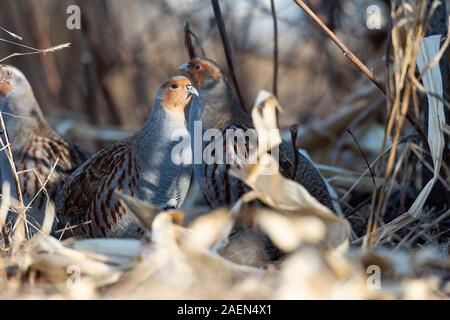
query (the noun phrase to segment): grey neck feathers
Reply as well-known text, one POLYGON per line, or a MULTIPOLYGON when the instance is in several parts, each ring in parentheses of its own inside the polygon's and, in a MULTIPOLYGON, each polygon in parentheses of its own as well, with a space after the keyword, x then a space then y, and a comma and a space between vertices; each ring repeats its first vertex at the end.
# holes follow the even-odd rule
POLYGON ((189 127, 193 126, 193 121, 201 121, 203 130, 206 130, 212 128, 222 129, 233 123, 242 123, 248 126, 253 126, 249 115, 241 107, 232 89, 224 78, 220 78, 209 82, 199 90, 200 97, 195 98, 191 106, 189 117, 189 127))
POLYGON ((161 99, 157 98, 154 103, 152 109, 148 115, 146 120, 144 124, 144 128, 149 129, 155 131, 155 130, 162 131, 165 133, 168 131, 172 131, 175 129, 181 129, 186 127, 185 119, 182 117, 178 117, 174 114, 163 107, 161 99))
POLYGON ((156 100, 153 107, 146 120, 143 129, 137 134, 138 144, 138 152, 144 155, 153 156, 145 146, 151 146, 152 151, 159 152, 157 151, 167 152, 171 144, 176 143, 176 138, 187 134, 186 123, 184 117, 178 117, 163 107, 160 101, 156 100))

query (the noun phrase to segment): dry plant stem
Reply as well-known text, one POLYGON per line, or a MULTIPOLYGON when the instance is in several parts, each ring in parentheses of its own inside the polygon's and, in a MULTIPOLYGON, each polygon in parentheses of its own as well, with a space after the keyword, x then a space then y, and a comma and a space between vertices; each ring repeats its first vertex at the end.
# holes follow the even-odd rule
POLYGON ((393 139, 393 147, 389 156, 388 161, 386 168, 385 179, 387 180, 391 175, 395 160, 397 152, 397 142, 400 136, 403 126, 405 117, 410 100, 412 91, 411 85, 408 81, 405 88, 402 102, 398 104, 399 109, 396 113, 391 115, 391 118, 397 118, 397 112, 400 112, 401 117, 395 120, 397 121, 396 128, 393 139))
POLYGON ((364 160, 369 171, 371 175, 374 187, 376 187, 376 183, 375 176, 374 174, 367 158, 358 141, 350 129, 345 130, 351 135, 360 153, 364 160))
POLYGON ((12 37, 22 41, 23 39, 22 37, 10 31, 5 28, 0 26, 0 29, 7 33, 12 37))
MULTIPOLYGON (((396 165, 393 171, 393 175, 395 178, 399 174, 403 164, 408 165, 407 160, 411 152, 411 147, 412 143, 408 143, 399 157, 396 165)), ((384 186, 384 190, 385 198, 389 198, 393 191, 395 179, 390 179, 390 180, 386 182, 384 186)), ((382 208, 380 212, 386 212, 389 203, 388 201, 384 201, 384 203, 379 204, 382 208)))
POLYGON ((0 59, 0 63, 1 63, 13 57, 20 56, 36 54, 45 54, 58 51, 63 49, 66 48, 70 47, 70 43, 65 43, 60 45, 54 46, 44 49, 40 49, 21 44, 13 41, 2 38, 0 38, 0 41, 15 45, 21 47, 31 50, 32 51, 20 53, 13 53, 4 58, 0 59))
POLYGON ((384 85, 378 78, 373 71, 369 70, 365 64, 347 48, 337 36, 329 29, 311 9, 301 0, 294 0, 294 2, 308 14, 319 26, 335 43, 342 51, 345 56, 357 67, 383 92, 386 96, 386 90, 384 85))
POLYGON ((271 0, 271 9, 273 22, 274 30, 274 44, 273 61, 274 65, 273 76, 273 94, 278 97, 277 85, 278 77, 278 68, 279 64, 278 57, 278 26, 276 10, 275 5, 275 0, 271 0))
MULTIPOLYGON (((341 50, 346 57, 358 68, 376 85, 383 94, 387 97, 385 85, 383 83, 359 58, 350 51, 334 33, 330 30, 310 8, 301 0, 294 0, 295 3, 304 10, 335 43, 341 50)), ((419 134, 420 139, 426 142, 427 140, 426 136, 427 136, 416 122, 409 112, 405 114, 406 118, 419 134)))
MULTIPOLYGON (((188 50, 193 50, 189 53, 190 59, 192 54, 192 58, 199 55, 203 57, 207 58, 207 56, 203 47, 202 42, 198 36, 190 29, 190 25, 186 21, 185 28, 185 40, 186 42, 190 42, 191 49, 188 50), (192 39, 195 40, 195 45, 193 44, 192 39), (197 52, 199 49, 200 53, 198 54, 197 52), (190 36, 187 39, 186 36, 190 36)), ((186 43, 185 43, 185 45, 190 45, 186 43)))
POLYGON ((23 196, 21 189, 19 176, 14 162, 10 143, 7 132, 6 127, 4 123, 2 112, 0 112, 0 125, 4 135, 5 139, 6 146, 5 152, 7 152, 7 156, 11 169, 14 180, 15 185, 18 198, 18 207, 19 221, 18 226, 16 231, 18 235, 17 240, 24 240, 28 239, 28 231, 26 215, 24 203, 23 196))
MULTIPOLYGON (((407 29, 406 40, 403 48, 403 42, 401 41, 405 36, 398 31, 401 27, 397 27, 405 18, 394 13, 393 20, 398 22, 392 29, 392 36, 394 52, 394 65, 397 72, 394 72, 395 96, 389 118, 386 128, 385 137, 393 135, 393 142, 398 140, 403 126, 404 120, 407 114, 410 103, 418 103, 414 100, 415 88, 414 77, 416 70, 416 59, 426 30, 424 20, 422 16, 417 17, 413 20, 416 24, 414 28, 407 29)), ((377 220, 385 211, 387 207, 386 202, 389 198, 386 188, 378 189, 374 197, 372 216, 377 220)), ((385 179, 385 184, 387 184, 395 178, 396 174, 391 175, 398 150, 392 149, 386 166, 385 179)), ((377 235, 368 228, 368 233, 365 239, 365 244, 372 244, 372 242, 378 242, 377 235)), ((396 219, 388 225, 402 221, 403 226, 415 220, 415 217, 410 214, 408 218, 410 221, 396 219)), ((417 12, 423 12, 423 6, 428 2, 420 1, 417 12)), ((424 145, 428 145, 428 141, 424 140, 424 145)), ((386 235, 384 232, 381 237, 386 235)), ((376 225, 373 230, 376 231, 376 225)))
MULTIPOLYGON (((333 41, 341 49, 345 56, 369 78, 383 93, 387 97, 388 103, 391 99, 386 94, 386 89, 383 83, 377 78, 375 74, 366 67, 363 62, 356 57, 340 40, 320 19, 302 0, 293 0, 297 5, 305 11, 333 41)), ((403 120, 406 118, 417 131, 421 139, 426 143, 427 141, 427 136, 409 113, 408 110, 410 100, 409 97, 411 90, 410 82, 407 82, 407 86, 404 88, 408 90, 407 99, 399 102, 399 94, 396 94, 396 101, 391 101, 394 105, 388 124, 386 134, 390 134, 394 118, 394 114, 396 118, 398 113, 393 110, 400 110, 400 118, 395 131, 393 145, 396 146, 396 142, 399 138, 399 134, 403 126, 403 120)), ((376 241, 376 235, 374 231, 376 230, 381 212, 381 205, 378 205, 374 211, 373 210, 369 220, 368 231, 369 236, 365 238, 365 245, 370 245, 376 241)), ((372 205, 374 206, 377 204, 382 204, 385 199, 383 189, 375 189, 372 205)), ((391 152, 388 162, 385 179, 388 179, 389 175, 392 170, 393 162, 397 151, 395 146, 391 152)), ((418 29, 414 32, 418 35, 422 34, 421 26, 418 26, 418 29)))
POLYGON ((185 37, 185 46, 188 52, 189 58, 189 59, 193 59, 195 56, 195 50, 192 42, 191 33, 189 25, 186 21, 184 29, 185 37))
MULTIPOLYGON (((397 155, 398 143, 403 126, 407 108, 408 108, 412 90, 410 82, 407 82, 404 91, 404 97, 403 101, 398 101, 398 112, 402 115, 398 118, 393 138, 391 151, 389 155, 385 174, 384 185, 388 185, 389 179, 395 178, 391 175, 394 167, 394 163, 397 155)), ((364 246, 373 246, 377 241, 377 232, 376 232, 383 210, 385 201, 388 197, 384 186, 378 188, 374 194, 372 205, 374 208, 369 218, 367 232, 367 236, 364 240, 364 246)), ((391 118, 397 117, 397 112, 391 114, 391 118)))
POLYGON ((238 83, 233 64, 232 56, 232 52, 230 42, 228 37, 220 7, 218 0, 211 0, 211 4, 212 4, 215 16, 216 22, 218 26, 219 31, 227 62, 231 78, 232 78, 241 107, 245 109, 244 103, 238 83))

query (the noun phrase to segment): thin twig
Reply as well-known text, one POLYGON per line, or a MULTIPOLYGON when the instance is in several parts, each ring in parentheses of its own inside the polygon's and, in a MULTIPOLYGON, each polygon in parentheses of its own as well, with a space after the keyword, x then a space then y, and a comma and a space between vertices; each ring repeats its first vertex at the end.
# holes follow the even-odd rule
POLYGON ((370 165, 368 160, 358 141, 352 132, 349 128, 345 130, 351 135, 355 142, 364 160, 371 175, 374 186, 375 187, 376 187, 376 183, 375 176, 370 165))
POLYGON ((19 219, 22 219, 19 225, 20 226, 19 230, 25 234, 21 235, 20 233, 20 237, 24 236, 24 240, 28 239, 28 229, 25 209, 22 191, 21 190, 20 181, 15 164, 13 160, 12 150, 6 128, 3 118, 2 112, 0 112, 0 125, 4 136, 5 144, 1 138, 0 140, 2 147, 6 146, 6 150, 5 150, 11 169, 14 180, 15 185, 18 198, 18 208, 19 219))
POLYGON ((276 10, 275 5, 275 0, 271 0, 271 8, 273 23, 274 28, 274 32, 273 61, 274 64, 273 69, 274 67, 273 74, 273 94, 278 97, 277 85, 278 79, 278 67, 279 63, 278 58, 278 26, 276 10))
POLYGON ((187 24, 187 30, 185 29, 189 34, 190 41, 192 42, 192 37, 195 41, 195 47, 192 43, 193 52, 195 56, 198 56, 198 52, 196 51, 200 50, 200 56, 203 57, 207 58, 201 39, 192 31, 189 24, 187 24))
MULTIPOLYGON (((44 182, 42 182, 36 170, 35 169, 31 169, 35 176, 41 186, 37 193, 35 194, 31 200, 27 205, 24 211, 28 211, 33 203, 38 197, 41 193, 42 191, 45 195, 47 192, 46 187, 49 182, 52 175, 56 169, 57 166, 59 162, 59 157, 57 157, 57 158, 49 173, 44 182)), ((48 194, 47 196, 48 199, 48 194)))
POLYGON ((237 96, 239 101, 242 108, 245 109, 244 103, 238 83, 233 64, 231 47, 223 19, 223 18, 218 0, 210 0, 214 11, 216 23, 217 23, 222 43, 224 50, 227 63, 231 77, 235 87, 237 96))
POLYGON ((22 44, 11 40, 3 39, 5 38, 0 38, 0 41, 15 45, 20 47, 35 51, 35 52, 39 52, 39 49, 29 46, 22 44))
POLYGON ((15 45, 21 47, 31 50, 32 51, 20 53, 15 53, 11 54, 4 58, 0 59, 0 63, 4 62, 6 60, 16 56, 20 56, 36 54, 44 54, 53 52, 57 51, 70 47, 71 43, 65 43, 55 46, 50 47, 45 49, 40 49, 29 46, 9 40, 0 37, 0 41, 15 45))
MULTIPOLYGON (((371 102, 368 106, 361 110, 361 112, 356 115, 350 123, 348 127, 349 129, 354 130, 360 123, 368 118, 375 110, 379 109, 381 105, 385 102, 385 97, 380 96, 376 100, 371 102)), ((344 145, 345 141, 345 136, 341 135, 336 144, 336 147, 332 154, 332 163, 334 164, 337 162, 338 156, 342 149, 344 145)))
POLYGON ((358 57, 351 52, 333 32, 329 29, 311 9, 301 0, 294 0, 294 2, 308 14, 321 28, 335 43, 342 51, 345 56, 357 67, 382 91, 385 96, 386 94, 385 84, 381 81, 379 79, 358 57))
POLYGON ((10 35, 12 37, 22 41, 23 39, 22 37, 10 31, 5 28, 0 26, 0 29, 4 31, 10 35))

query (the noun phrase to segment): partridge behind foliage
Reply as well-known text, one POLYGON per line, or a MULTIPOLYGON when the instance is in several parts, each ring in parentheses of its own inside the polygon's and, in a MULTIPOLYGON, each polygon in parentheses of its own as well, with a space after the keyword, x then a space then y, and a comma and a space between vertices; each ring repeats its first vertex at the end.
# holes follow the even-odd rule
MULTIPOLYGON (((219 129, 224 137, 227 129, 241 129, 245 131, 254 128, 250 115, 241 107, 235 94, 229 85, 222 69, 214 62, 205 58, 194 58, 187 64, 180 66, 180 70, 186 71, 199 91, 199 97, 193 100, 190 110, 188 126, 192 136, 194 132, 194 123, 199 120, 202 124, 202 132, 212 128, 219 129)), ((227 206, 236 202, 243 193, 248 191, 248 187, 240 180, 229 174, 230 164, 206 164, 203 160, 201 164, 194 164, 193 169, 195 179, 199 184, 203 193, 212 207, 227 206)), ((332 201, 322 177, 311 162, 299 153, 297 174, 295 180, 304 187, 323 204, 333 210, 332 201)), ((283 142, 280 148, 280 172, 289 178, 289 173, 293 171, 292 167, 294 162, 292 148, 289 143, 283 142)), ((211 141, 203 141, 202 150, 208 147, 211 141)))
POLYGON ((130 137, 100 151, 87 161, 71 175, 60 194, 57 212, 61 215, 64 227, 71 227, 70 231, 77 237, 139 237, 142 232, 133 217, 129 214, 115 192, 116 190, 153 204, 163 209, 178 208, 183 202, 189 187, 191 174, 191 157, 189 143, 179 150, 175 147, 180 145, 180 138, 185 139, 188 134, 185 118, 184 110, 190 101, 192 95, 197 95, 197 91, 193 88, 189 79, 182 76, 174 76, 165 82, 158 91, 151 111, 142 129, 130 137))
MULTIPOLYGON (((32 233, 42 225, 48 198, 53 204, 56 200, 57 194, 66 178, 70 174, 90 156, 80 147, 60 136, 57 132, 53 130, 45 119, 33 92, 31 85, 21 71, 11 66, 0 66, 0 107, 12 149, 13 157, 17 172, 19 173, 21 189, 24 197, 24 206, 31 205, 27 213, 27 219, 33 226, 29 228, 32 233), (45 186, 45 190, 41 189, 45 186)), ((17 198, 17 192, 13 183, 12 172, 5 151, 0 151, 0 172, 2 181, 8 181, 11 187, 12 196, 17 198)), ((4 144, 6 143, 5 137, 2 132, 1 138, 4 144)))

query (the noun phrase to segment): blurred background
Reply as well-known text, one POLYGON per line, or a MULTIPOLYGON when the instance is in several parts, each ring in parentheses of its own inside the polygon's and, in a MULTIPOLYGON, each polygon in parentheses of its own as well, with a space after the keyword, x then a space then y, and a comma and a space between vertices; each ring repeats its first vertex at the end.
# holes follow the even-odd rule
MULTIPOLYGON (((162 81, 170 75, 178 73, 177 67, 188 59, 184 43, 184 26, 187 21, 192 31, 198 36, 207 56, 226 67, 223 51, 210 0, 125 1, 111 0, 1 0, 0 25, 23 38, 20 43, 39 48, 45 48, 70 41, 72 47, 54 53, 16 57, 3 62, 19 67, 29 79, 44 112, 57 130, 93 151, 138 129, 142 124, 150 108, 153 95, 162 81), (69 6, 75 4, 80 8, 81 29, 69 30, 66 23, 71 14, 67 12, 69 6)), ((278 96, 285 111, 281 114, 280 123, 283 129, 295 123, 305 126, 328 117, 338 111, 349 96, 366 81, 335 46, 291 0, 275 0, 278 23, 279 59, 278 96)), ((274 34, 270 0, 221 0, 220 4, 232 46, 235 68, 247 110, 251 107, 257 93, 261 89, 272 90, 274 34)), ((389 0, 311 0, 307 2, 311 7, 366 64, 382 73, 386 48, 385 41, 389 18, 389 0), (374 27, 370 14, 374 7, 378 18, 374 27)), ((303 147, 313 153, 319 149, 320 162, 332 161, 332 152, 324 152, 326 145, 323 139, 307 141, 300 136, 300 141, 305 141, 303 147)), ((0 58, 13 53, 27 50, 1 41, 0 46, 0 58)), ((16 41, 0 30, 2 38, 16 41)))

